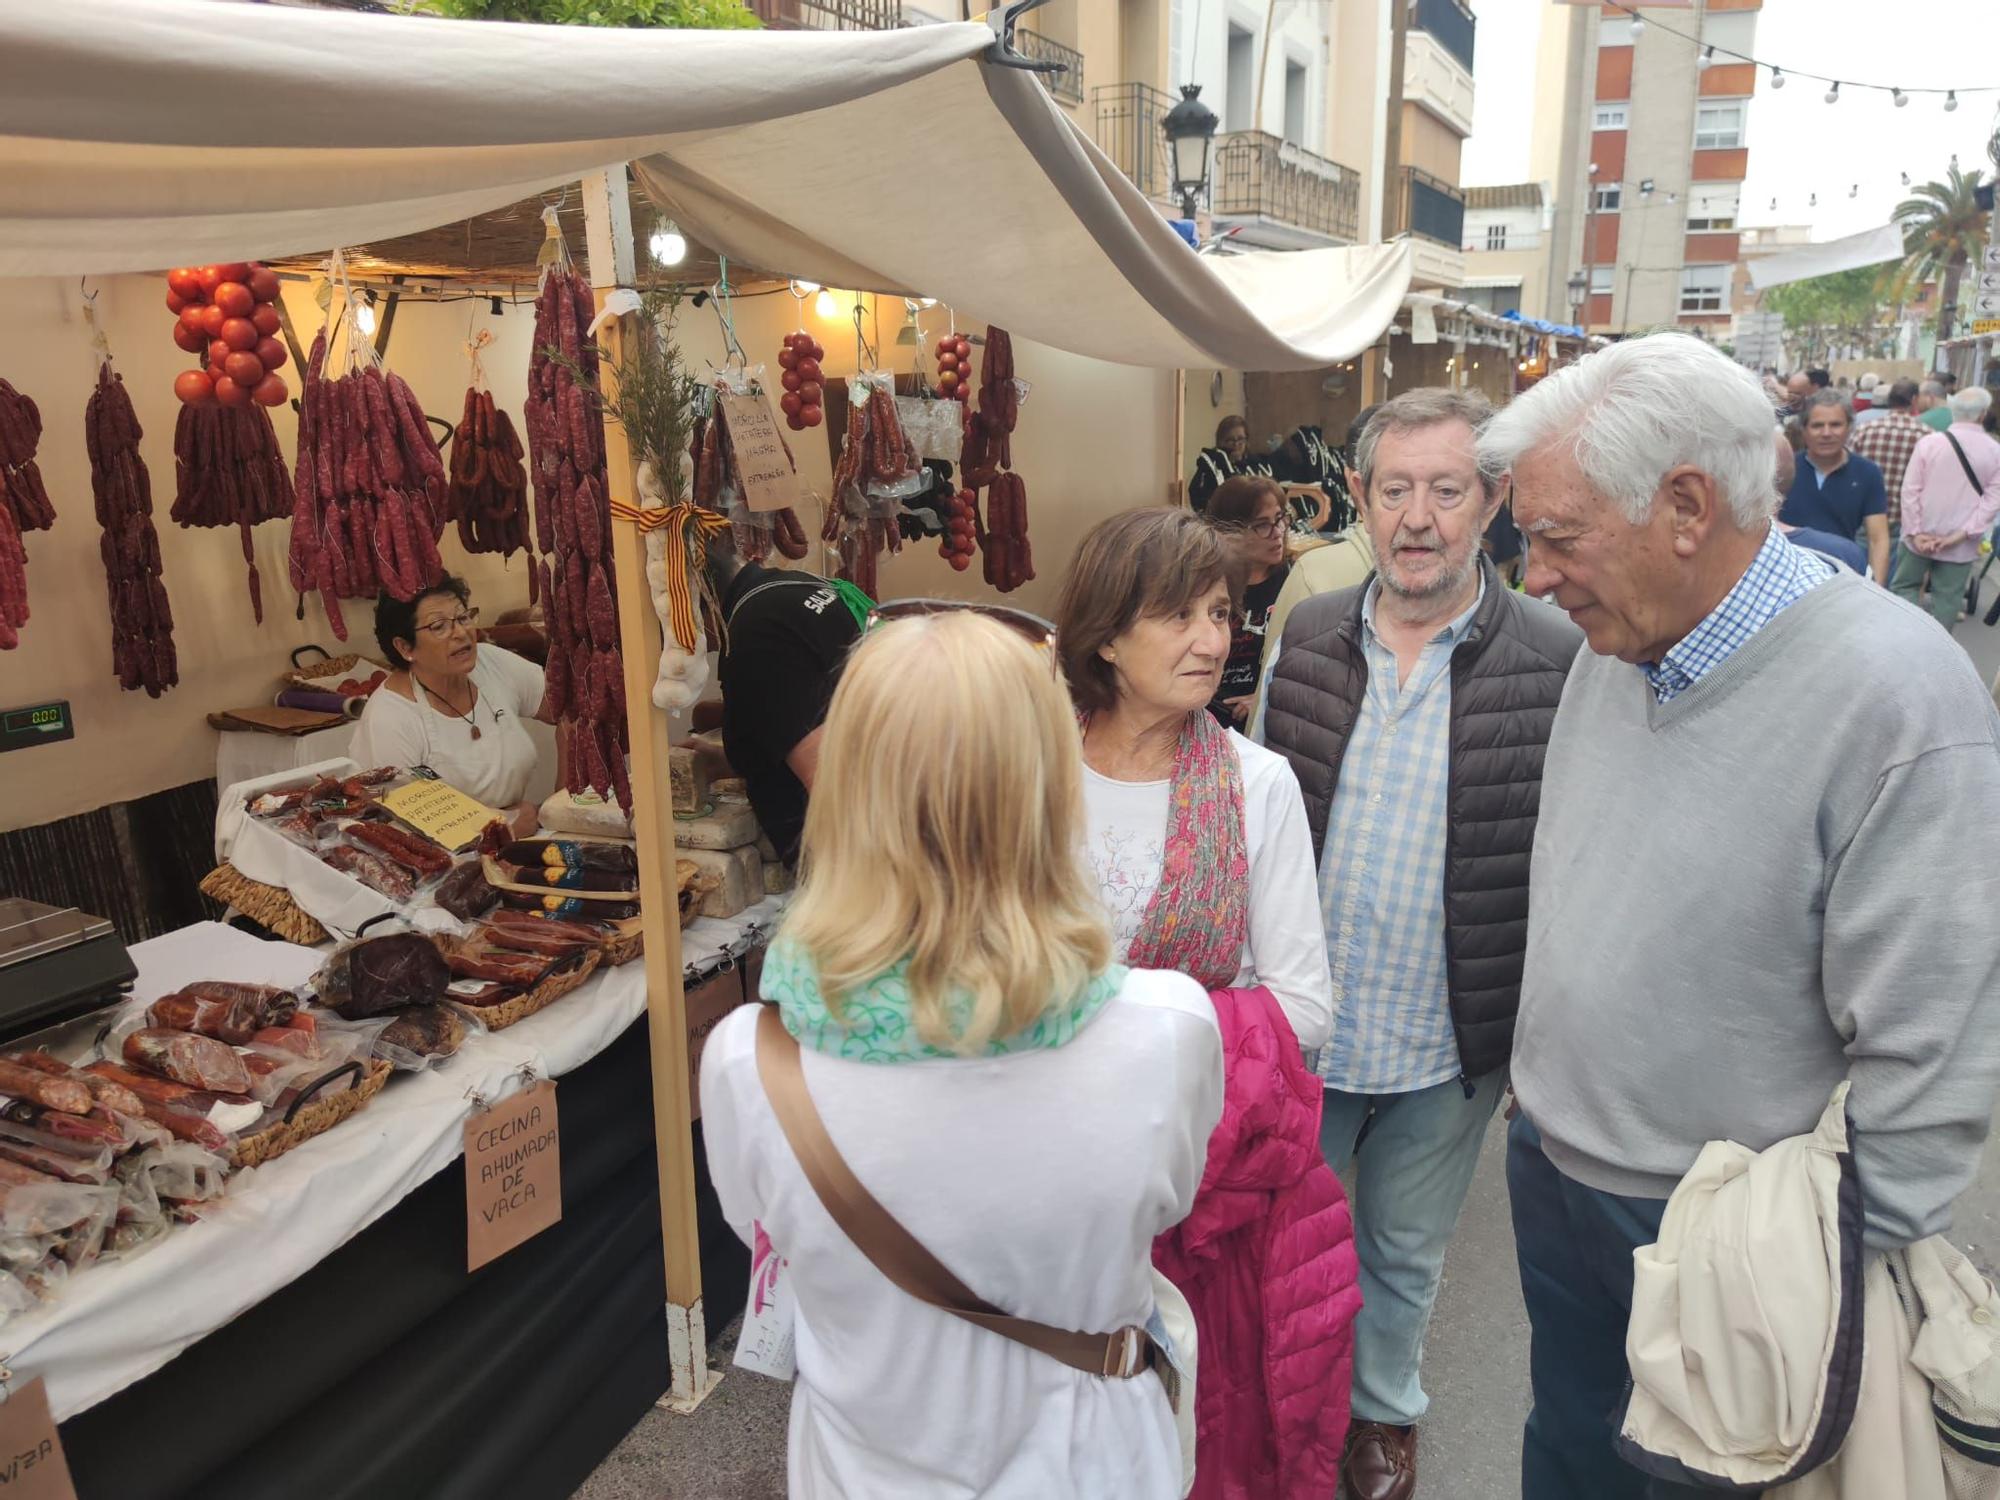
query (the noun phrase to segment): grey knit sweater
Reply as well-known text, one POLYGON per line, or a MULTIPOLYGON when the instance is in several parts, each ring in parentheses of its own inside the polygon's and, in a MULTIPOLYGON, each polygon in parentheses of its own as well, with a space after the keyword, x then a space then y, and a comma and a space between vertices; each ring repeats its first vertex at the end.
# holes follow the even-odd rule
POLYGON ((1532 867, 1529 936, 1513 1062, 1516 1093, 1558 1169, 1591 1188, 1664 1199, 1708 1140, 1727 1138, 1757 1150, 1812 1128, 1838 1080, 1847 1077, 1871 1245, 1897 1246, 1940 1230, 1978 1162, 2000 1078, 2000 866, 1969 835, 2000 828, 2000 717, 1962 650, 1928 617, 1864 580, 1843 573, 1791 606, 1694 686, 1660 706, 1637 668, 1585 651, 1570 677, 1549 743, 1532 867))

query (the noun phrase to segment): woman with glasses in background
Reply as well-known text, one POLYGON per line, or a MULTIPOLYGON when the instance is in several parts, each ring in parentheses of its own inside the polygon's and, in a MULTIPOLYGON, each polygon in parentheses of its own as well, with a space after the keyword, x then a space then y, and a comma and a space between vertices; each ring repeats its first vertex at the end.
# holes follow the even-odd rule
POLYGON ((524 799, 538 763, 538 751, 524 724, 539 713, 545 686, 543 669, 522 657, 477 639, 478 610, 472 607, 466 582, 447 573, 407 602, 382 594, 376 610, 376 642, 393 671, 362 713, 351 757, 364 766, 429 767, 441 780, 507 816, 518 837, 526 837, 537 828, 537 807, 524 799))
POLYGON ((1286 552, 1287 511, 1285 490, 1273 478, 1245 474, 1222 483, 1210 501, 1205 518, 1235 548, 1242 571, 1242 603, 1234 619, 1230 644, 1219 685, 1208 708, 1227 729, 1245 729, 1254 708, 1269 617, 1292 568, 1286 552))

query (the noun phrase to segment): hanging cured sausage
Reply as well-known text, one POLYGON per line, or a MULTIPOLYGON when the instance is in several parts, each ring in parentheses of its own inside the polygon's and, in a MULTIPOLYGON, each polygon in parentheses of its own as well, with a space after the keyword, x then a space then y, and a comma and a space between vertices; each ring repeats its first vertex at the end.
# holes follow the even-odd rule
POLYGON ((570 793, 591 789, 629 811, 632 806, 627 760, 629 742, 612 564, 607 475, 598 397, 598 349, 587 332, 595 312, 589 285, 562 258, 546 270, 538 296, 524 415, 534 496, 536 548, 541 552, 539 589, 549 640, 545 697, 538 717, 556 724, 570 793))
POLYGON ((84 426, 112 620, 113 667, 123 690, 143 689, 154 698, 177 683, 177 663, 172 634, 172 615, 163 581, 148 472, 138 449, 142 433, 126 387, 107 360, 100 364, 97 387, 86 404, 84 426))
POLYGON ((0 378, 0 650, 17 647, 19 630, 29 619, 23 536, 26 531, 48 529, 54 522, 54 512, 34 458, 43 426, 36 403, 0 378))
POLYGON ((367 342, 349 337, 347 373, 332 379, 325 374, 328 334, 324 329, 315 340, 304 374, 298 469, 290 553, 290 582, 297 593, 318 590, 336 637, 347 639, 339 598, 372 598, 380 591, 406 601, 437 580, 444 569, 436 546, 444 528, 449 480, 417 398, 400 376, 386 369, 367 342))

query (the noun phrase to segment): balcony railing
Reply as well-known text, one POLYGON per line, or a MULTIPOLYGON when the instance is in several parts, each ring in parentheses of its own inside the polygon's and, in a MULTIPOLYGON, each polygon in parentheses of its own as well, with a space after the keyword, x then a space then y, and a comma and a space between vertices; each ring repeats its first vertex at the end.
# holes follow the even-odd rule
POLYGON ((1464 196, 1460 189, 1415 167, 1405 166, 1400 169, 1402 178, 1400 227, 1414 234, 1459 250, 1463 242, 1464 196))
POLYGON ((1349 168, 1263 131, 1234 131, 1216 137, 1212 169, 1213 212, 1219 216, 1256 216, 1353 243, 1359 236, 1360 207, 1358 174, 1349 168))
POLYGON ((775 29, 817 29, 851 31, 864 31, 898 29, 903 23, 901 0, 744 0, 748 7, 767 27, 775 29))
POLYGON ((1416 0, 1412 29, 1428 33, 1470 72, 1474 64, 1476 21, 1470 9, 1460 0, 1416 0))
POLYGON ((1113 162, 1147 197, 1164 200, 1170 196, 1172 177, 1161 121, 1175 101, 1167 92, 1140 82, 1097 86, 1090 91, 1094 111, 1097 143, 1113 162))
POLYGON ((1028 29, 1016 27, 1015 36, 1016 51, 1032 61, 1062 63, 1063 71, 1057 73, 1043 72, 1037 75, 1054 98, 1065 103, 1080 105, 1084 102, 1084 58, 1081 52, 1028 29))
POLYGON ((1540 249, 1544 237, 1538 232, 1509 232, 1496 243, 1492 235, 1476 226, 1464 232, 1461 249, 1467 252, 1506 251, 1522 251, 1540 249))

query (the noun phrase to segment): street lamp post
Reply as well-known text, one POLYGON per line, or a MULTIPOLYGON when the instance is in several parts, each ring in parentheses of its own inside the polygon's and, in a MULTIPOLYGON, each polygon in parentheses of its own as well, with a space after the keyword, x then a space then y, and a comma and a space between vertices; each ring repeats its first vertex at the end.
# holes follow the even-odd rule
POLYGON ((1598 197, 1596 183, 1599 167, 1595 161, 1588 164, 1586 192, 1588 196, 1585 255, 1585 300, 1581 305, 1584 310, 1577 322, 1588 331, 1588 296, 1594 282, 1595 224, 1598 207, 1598 197))
POLYGON ((1200 100, 1200 84, 1187 84, 1182 87, 1182 99, 1170 109, 1162 119, 1162 127, 1167 140, 1173 179, 1173 191, 1180 197, 1184 216, 1190 220, 1195 219, 1197 201, 1208 182, 1212 139, 1220 123, 1214 111, 1200 100))

